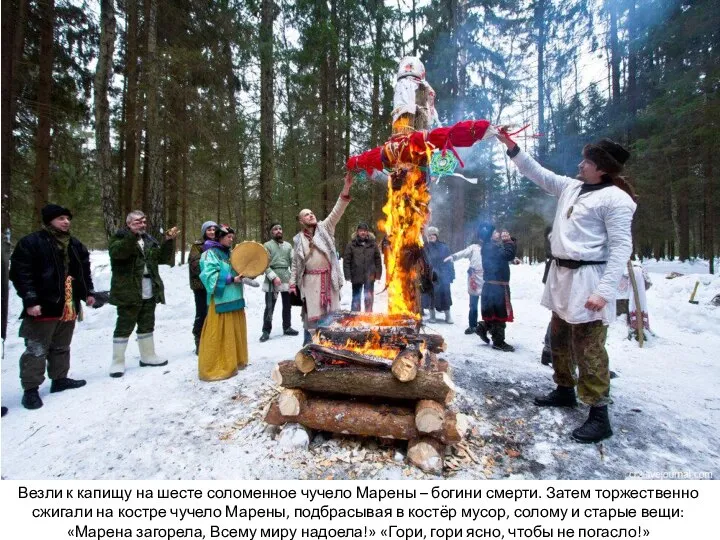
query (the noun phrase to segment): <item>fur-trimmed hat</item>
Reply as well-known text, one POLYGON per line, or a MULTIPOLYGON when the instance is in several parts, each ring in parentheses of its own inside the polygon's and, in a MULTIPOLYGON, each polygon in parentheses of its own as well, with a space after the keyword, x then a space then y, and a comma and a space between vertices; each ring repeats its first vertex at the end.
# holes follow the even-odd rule
POLYGON ((437 227, 431 226, 426 229, 426 234, 428 237, 432 235, 439 237, 439 230, 437 227))
POLYGON ((598 169, 612 176, 616 176, 622 172, 624 165, 631 155, 627 150, 620 145, 608 139, 603 139, 594 143, 588 144, 583 148, 583 157, 596 165, 598 169))
POLYGON ((221 224, 220 226, 219 224, 216 234, 216 239, 218 240, 225 236, 229 234, 235 234, 235 230, 231 227, 230 226, 225 224, 221 224))
POLYGON ((73 216, 70 210, 62 206, 50 203, 43 207, 41 211, 42 220, 45 225, 49 225, 51 221, 61 216, 66 216, 72 221, 73 216))

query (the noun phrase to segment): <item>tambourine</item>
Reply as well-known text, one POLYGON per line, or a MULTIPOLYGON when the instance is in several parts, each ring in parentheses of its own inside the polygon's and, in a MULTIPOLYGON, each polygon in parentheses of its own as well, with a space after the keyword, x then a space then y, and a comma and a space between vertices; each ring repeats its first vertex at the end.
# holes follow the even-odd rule
POLYGON ((234 270, 240 275, 250 278, 254 278, 263 273, 269 264, 269 257, 267 252, 262 244, 252 241, 245 241, 235 246, 230 257, 230 263, 234 270))

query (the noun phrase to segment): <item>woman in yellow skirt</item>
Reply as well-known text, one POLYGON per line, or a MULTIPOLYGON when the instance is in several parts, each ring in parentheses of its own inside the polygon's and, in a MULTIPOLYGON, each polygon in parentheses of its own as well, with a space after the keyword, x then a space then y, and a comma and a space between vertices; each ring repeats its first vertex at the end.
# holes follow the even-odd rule
POLYGON ((200 278, 207 291, 208 313, 203 326, 199 349, 198 361, 199 379, 207 381, 214 381, 226 379, 236 375, 239 369, 244 369, 248 362, 248 353, 245 302, 243 292, 243 278, 233 270, 229 260, 231 247, 234 240, 234 230, 226 225, 221 225, 216 232, 216 240, 206 240, 200 263, 200 278))

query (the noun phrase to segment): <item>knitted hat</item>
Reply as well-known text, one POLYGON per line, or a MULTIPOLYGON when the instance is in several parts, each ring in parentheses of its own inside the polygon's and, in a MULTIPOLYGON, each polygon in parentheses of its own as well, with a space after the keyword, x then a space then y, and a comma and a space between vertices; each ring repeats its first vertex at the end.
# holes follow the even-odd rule
POLYGON ((630 153, 620 145, 608 139, 604 139, 587 145, 583 149, 583 157, 596 165, 598 169, 612 176, 615 176, 622 172, 625 162, 629 159, 630 153))
POLYGON ((216 228, 219 226, 213 221, 207 221, 202 224, 201 231, 201 236, 204 238, 207 231, 210 227, 214 227, 216 228))
POLYGON ((431 226, 426 229, 426 234, 428 237, 432 235, 439 236, 439 230, 437 227, 431 226))
POLYGON ((50 224, 50 222, 57 218, 61 216, 66 216, 72 220, 73 216, 69 209, 63 207, 59 205, 53 204, 51 203, 42 208, 41 213, 43 223, 46 225, 50 224))
POLYGON ((279 222, 274 222, 272 223, 271 223, 268 230, 271 232, 277 227, 278 227, 282 228, 282 224, 279 222))
POLYGON ((357 230, 362 230, 369 231, 369 228, 366 222, 360 222, 357 227, 357 230))

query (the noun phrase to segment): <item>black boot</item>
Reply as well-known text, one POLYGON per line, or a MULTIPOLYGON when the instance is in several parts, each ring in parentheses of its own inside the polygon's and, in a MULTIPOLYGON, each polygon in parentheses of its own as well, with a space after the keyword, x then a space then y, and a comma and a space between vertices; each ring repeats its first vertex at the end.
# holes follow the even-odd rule
POLYGON ((577 442, 584 443, 595 443, 605 439, 611 437, 613 433, 609 421, 607 404, 602 406, 591 406, 588 418, 583 425, 572 432, 572 436, 577 442))
POLYGON ((489 344, 490 340, 487 334, 488 330, 486 323, 484 321, 480 321, 477 325, 476 330, 477 335, 481 338, 484 343, 489 344))
POLYGON ((2 406, 1 409, 1 416, 5 416, 7 414, 8 410, 8 408, 4 406, 2 406))
POLYGON ((259 340, 261 342, 265 342, 269 340, 270 338, 269 333, 267 332, 263 332, 259 340))
POLYGON ((22 400, 22 405, 26 408, 31 410, 33 409, 37 409, 43 406, 43 403, 39 395, 37 387, 33 389, 25 390, 22 400))
POLYGON ((551 351, 544 348, 542 352, 541 359, 541 364, 544 365, 548 366, 552 366, 552 356, 551 351))
POLYGON ((299 335, 299 332, 291 327, 283 330, 284 335, 292 336, 296 336, 299 335))
POLYGON ((557 388, 545 396, 537 396, 534 401, 535 405, 542 407, 546 406, 557 407, 575 407, 577 404, 574 388, 570 387, 557 386, 557 388))
POLYGON ((69 389, 74 389, 79 388, 86 385, 86 380, 76 380, 68 378, 60 378, 52 381, 50 389, 50 393, 54 393, 63 391, 69 389))
POLYGON ((195 354, 198 355, 199 353, 200 336, 196 336, 194 337, 195 347, 195 354))
POLYGON ((501 342, 493 342, 493 344, 492 348, 496 350, 499 350, 505 352, 514 352, 515 348, 504 341, 499 341, 501 342))

